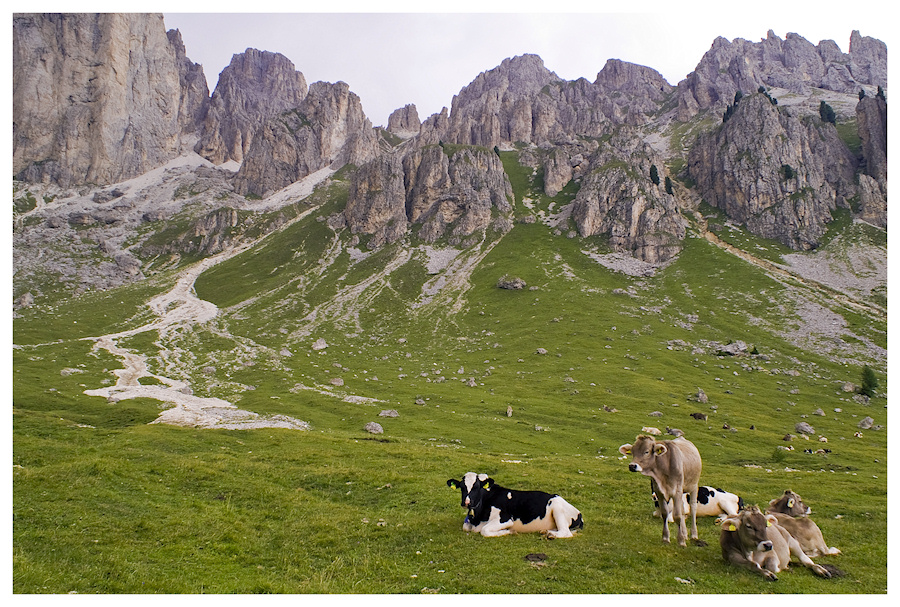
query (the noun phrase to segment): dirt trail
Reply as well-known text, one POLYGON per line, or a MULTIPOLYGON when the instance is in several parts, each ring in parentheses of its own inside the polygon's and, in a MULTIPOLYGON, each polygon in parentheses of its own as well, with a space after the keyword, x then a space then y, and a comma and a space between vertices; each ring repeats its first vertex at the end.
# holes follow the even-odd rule
POLYGON ((725 251, 742 259, 764 270, 775 279, 788 280, 817 292, 827 293, 829 297, 837 301, 847 308, 871 317, 882 318, 886 317, 886 310, 872 303, 858 301, 834 288, 819 282, 802 276, 784 267, 767 260, 752 255, 723 241, 715 234, 707 229, 706 221, 695 214, 703 237, 711 243, 725 251))
MULTIPOLYGON (((277 428, 309 429, 307 422, 280 415, 262 417, 255 413, 239 409, 230 402, 217 398, 194 396, 186 382, 148 373, 145 356, 133 353, 117 344, 118 339, 149 331, 157 331, 163 344, 171 332, 210 321, 218 315, 218 308, 210 302, 200 299, 194 291, 194 283, 202 273, 213 266, 241 253, 263 240, 266 235, 256 241, 203 260, 185 269, 178 278, 172 289, 146 302, 158 318, 140 327, 123 332, 84 339, 95 342, 94 349, 103 349, 122 359, 123 368, 113 371, 118 379, 115 385, 96 389, 85 390, 86 395, 104 397, 111 402, 137 398, 150 398, 174 405, 161 413, 158 419, 152 422, 194 427, 224 429, 277 428), (157 381, 155 385, 142 385, 139 380, 146 377, 157 381)), ((303 184, 303 192, 308 195, 316 184, 330 174, 321 172, 309 177, 303 184)), ((282 228, 304 218, 320 207, 316 206, 306 210, 282 228)), ((163 359, 170 357, 172 353, 163 350, 160 354, 163 359)), ((298 189, 293 186, 292 191, 296 196, 298 189)))

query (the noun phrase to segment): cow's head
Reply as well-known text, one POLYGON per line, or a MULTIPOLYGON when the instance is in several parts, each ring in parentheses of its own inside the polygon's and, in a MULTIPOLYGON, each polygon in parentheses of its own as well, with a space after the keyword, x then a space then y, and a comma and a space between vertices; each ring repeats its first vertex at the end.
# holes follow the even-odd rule
POLYGON ((794 517, 806 516, 812 512, 810 508, 804 504, 799 495, 790 490, 786 490, 782 496, 770 501, 768 511, 771 512, 787 514, 794 517))
POLYGON ((645 472, 652 469, 656 458, 666 453, 668 449, 664 443, 657 443, 652 436, 639 435, 633 444, 627 444, 620 446, 619 451, 624 455, 632 455, 632 461, 629 465, 629 471, 646 473, 645 472))
POLYGON ((721 523, 722 533, 737 533, 740 545, 747 551, 765 552, 773 549, 773 542, 769 540, 767 530, 777 520, 772 514, 763 514, 757 506, 753 505, 741 510, 738 514, 724 519, 721 523))
POLYGON ((483 500, 485 492, 489 490, 494 481, 485 474, 479 474, 472 472, 467 472, 461 480, 449 479, 446 484, 451 488, 461 490, 461 507, 471 510, 477 510, 483 500))

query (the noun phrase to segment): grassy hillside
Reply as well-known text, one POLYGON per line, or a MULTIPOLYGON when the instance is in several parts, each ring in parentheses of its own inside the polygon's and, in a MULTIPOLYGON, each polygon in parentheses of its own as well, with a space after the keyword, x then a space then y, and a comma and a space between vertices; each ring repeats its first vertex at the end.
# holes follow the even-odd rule
MULTIPOLYGON (((859 382, 862 368, 792 344, 783 335, 797 320, 798 293, 811 298, 811 290, 774 277, 693 234, 678 259, 652 277, 637 278, 607 270, 584 251, 603 251, 603 243, 560 237, 542 223, 519 224, 507 235, 489 233, 482 243, 462 252, 411 241, 370 252, 345 230, 334 232, 323 218, 340 210, 346 186, 338 181, 322 197, 318 211, 200 275, 196 294, 221 308, 215 321, 164 337, 146 332, 118 343, 147 357, 152 373, 189 380, 195 394, 222 398, 261 415, 285 414, 311 423, 312 430, 204 430, 150 424, 167 405, 147 398, 109 403, 83 391, 112 383, 120 361, 84 338, 138 326, 151 316, 142 302, 170 287, 176 275, 164 273, 145 283, 26 310, 14 321, 13 590, 20 593, 112 592, 183 593, 885 593, 887 586, 887 431, 856 428, 866 415, 886 426, 885 397, 860 405, 841 386, 859 382), (712 519, 699 520, 704 547, 663 546, 646 478, 630 472, 617 450, 647 426, 681 428, 705 458, 702 482, 733 491, 762 506, 790 487, 809 503, 829 545, 839 547, 844 555, 815 559, 846 571, 846 577, 824 581, 798 565, 775 583, 723 564, 712 519), (557 491, 584 513, 585 529, 573 539, 549 541, 533 534, 491 539, 463 533, 459 494, 444 484, 470 470, 489 473, 503 486, 557 491), (708 341, 748 343, 758 355, 716 356, 708 341), (517 291, 496 288, 502 275, 521 277, 529 287, 517 291), (457 254, 445 268, 433 270, 434 251, 457 254), (808 442, 793 429, 802 420, 816 427, 808 442), (385 432, 374 436, 362 427, 375 420, 385 432), (546 553, 542 564, 524 560, 528 553, 546 553), (689 417, 696 410, 710 415, 705 423, 689 417), (699 388, 709 396, 708 404, 694 400, 699 388), (320 337, 329 345, 321 351, 311 346, 320 337), (378 417, 389 408, 399 417, 378 417)), ((830 305, 860 337, 886 348, 886 320, 830 305)), ((523 171, 514 177, 518 215, 528 214, 522 195, 545 204, 523 171)), ((872 361, 882 388, 886 391, 885 369, 872 361)))

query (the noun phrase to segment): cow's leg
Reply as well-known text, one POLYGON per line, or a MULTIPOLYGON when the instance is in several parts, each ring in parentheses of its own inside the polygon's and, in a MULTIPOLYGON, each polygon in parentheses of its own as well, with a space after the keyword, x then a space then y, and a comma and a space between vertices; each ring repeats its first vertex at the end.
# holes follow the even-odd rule
POLYGON ((698 504, 698 487, 696 485, 690 488, 690 504, 691 526, 691 537, 694 541, 699 539, 698 529, 696 521, 696 516, 698 504))
POLYGON ((746 568, 764 577, 770 581, 776 581, 777 577, 774 572, 768 570, 755 561, 745 557, 741 551, 735 550, 730 550, 727 554, 727 560, 731 563, 738 566, 746 568))
POLYGON ((669 500, 667 496, 662 490, 656 482, 655 479, 651 479, 653 489, 658 496, 658 500, 663 528, 662 539, 663 543, 670 543, 669 521, 670 513, 669 506, 677 500, 669 500))
POLYGON ((569 527, 570 522, 572 519, 571 513, 566 506, 570 505, 564 501, 559 501, 551 504, 551 515, 556 525, 556 529, 547 531, 547 537, 552 539, 559 538, 570 538, 574 536, 569 527))
POLYGON ((782 535, 788 536, 787 537, 790 553, 798 558, 803 565, 809 568, 817 575, 824 578, 832 578, 831 573, 823 567, 813 562, 809 556, 804 553, 797 540, 787 532, 782 535))
MULTIPOLYGON (((684 500, 682 496, 683 489, 681 484, 677 484, 673 491, 673 496, 679 496, 673 499, 674 511, 674 520, 678 526, 677 535, 677 541, 680 546, 686 546, 687 532, 684 509, 684 500)), ((693 514, 695 518, 696 512, 696 505, 694 502, 693 514)))

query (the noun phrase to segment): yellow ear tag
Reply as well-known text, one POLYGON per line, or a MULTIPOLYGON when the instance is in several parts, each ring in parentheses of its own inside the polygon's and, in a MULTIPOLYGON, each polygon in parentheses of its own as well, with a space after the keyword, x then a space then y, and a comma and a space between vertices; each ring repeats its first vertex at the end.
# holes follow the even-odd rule
POLYGON ((481 486, 485 489, 489 489, 490 487, 490 483, 486 482, 481 486))
POLYGON ((787 504, 789 508, 792 508, 794 505, 794 500, 790 498, 787 504))
POLYGON ((767 527, 771 527, 771 521, 767 520, 767 527))
POLYGON ((733 532, 737 530, 736 526, 734 524, 730 524, 728 528, 729 531, 733 532))

